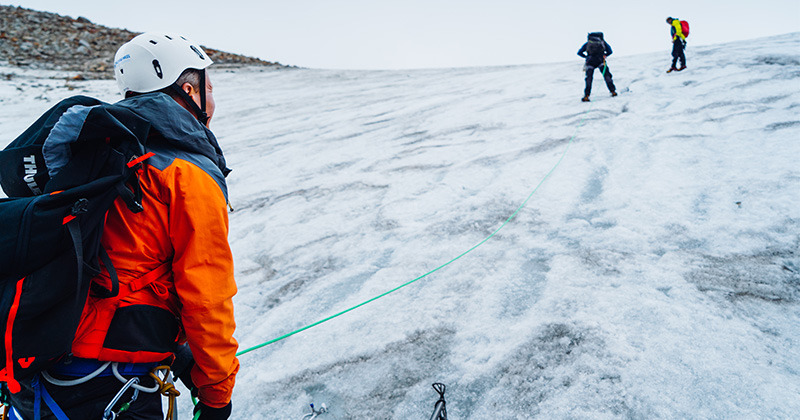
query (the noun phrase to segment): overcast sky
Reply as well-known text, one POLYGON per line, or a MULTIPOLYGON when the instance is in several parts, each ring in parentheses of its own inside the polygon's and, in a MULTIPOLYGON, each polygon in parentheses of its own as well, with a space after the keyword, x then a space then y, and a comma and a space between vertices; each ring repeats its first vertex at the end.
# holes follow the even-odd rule
POLYGON ((666 16, 688 20, 691 25, 688 54, 692 45, 704 45, 800 31, 800 0, 698 0, 681 2, 628 0, 611 1, 451 0, 285 0, 243 1, 205 0, 185 1, 33 0, 10 2, 3 3, 75 17, 83 16, 98 24, 141 32, 152 30, 177 32, 209 47, 303 67, 349 69, 389 69, 476 66, 541 63, 581 60, 575 55, 589 31, 603 31, 616 54, 625 55, 659 51, 669 54, 670 44, 666 16))

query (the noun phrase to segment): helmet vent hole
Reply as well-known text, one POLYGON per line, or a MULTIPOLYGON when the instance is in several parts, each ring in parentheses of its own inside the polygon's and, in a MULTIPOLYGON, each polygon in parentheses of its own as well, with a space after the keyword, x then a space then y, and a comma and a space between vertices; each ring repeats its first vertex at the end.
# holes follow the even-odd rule
POLYGON ((196 47, 193 45, 191 45, 190 48, 198 55, 201 60, 205 60, 205 58, 201 51, 196 47))
POLYGON ((120 73, 123 74, 124 74, 124 69, 120 68, 120 73))
POLYGON ((149 42, 154 45, 157 45, 157 42, 154 40, 150 40, 149 42))
POLYGON ((163 73, 160 64, 158 60, 153 60, 153 62, 152 63, 157 76, 160 78, 158 79, 163 79, 163 73))
POLYGON ((167 39, 172 40, 173 38, 168 35, 164 35, 167 39))

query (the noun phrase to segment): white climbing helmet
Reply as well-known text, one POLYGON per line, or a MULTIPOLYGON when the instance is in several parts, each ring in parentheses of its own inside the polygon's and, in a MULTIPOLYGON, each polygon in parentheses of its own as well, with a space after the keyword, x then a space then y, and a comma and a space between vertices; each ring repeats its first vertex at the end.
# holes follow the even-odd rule
POLYGON ((116 53, 114 60, 114 72, 119 88, 123 95, 130 91, 138 93, 146 93, 156 91, 171 85, 177 80, 183 71, 190 68, 201 70, 206 68, 213 63, 199 45, 179 35, 154 32, 148 32, 139 35, 121 46, 116 53))

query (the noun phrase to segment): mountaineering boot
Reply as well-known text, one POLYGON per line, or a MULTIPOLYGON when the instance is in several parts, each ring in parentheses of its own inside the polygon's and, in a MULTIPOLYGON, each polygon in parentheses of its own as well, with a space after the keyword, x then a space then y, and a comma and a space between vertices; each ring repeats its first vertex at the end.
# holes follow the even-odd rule
POLYGON ((618 95, 616 91, 612 91, 611 93, 611 97, 616 97, 618 95))
POLYGON ((588 95, 586 96, 585 96, 580 100, 583 102, 589 102, 590 100, 588 95))
POLYGON ((678 69, 676 67, 672 67, 666 71, 668 72, 666 73, 669 73, 673 71, 677 71, 678 69))
POLYGON ((685 67, 687 66, 683 65, 681 67, 676 69, 676 71, 681 71, 687 68, 685 67))

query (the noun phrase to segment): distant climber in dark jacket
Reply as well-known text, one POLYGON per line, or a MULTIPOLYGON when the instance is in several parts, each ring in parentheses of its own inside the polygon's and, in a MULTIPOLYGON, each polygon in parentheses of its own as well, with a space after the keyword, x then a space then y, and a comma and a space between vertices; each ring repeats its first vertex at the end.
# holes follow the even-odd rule
POLYGON ((612 75, 608 68, 605 58, 613 53, 609 44, 604 41, 602 32, 594 32, 588 34, 587 41, 579 50, 577 54, 581 57, 586 59, 586 63, 584 68, 586 72, 584 97, 582 99, 583 102, 588 102, 591 91, 594 69, 598 68, 603 76, 607 86, 612 96, 617 96, 616 90, 612 79, 612 75))

